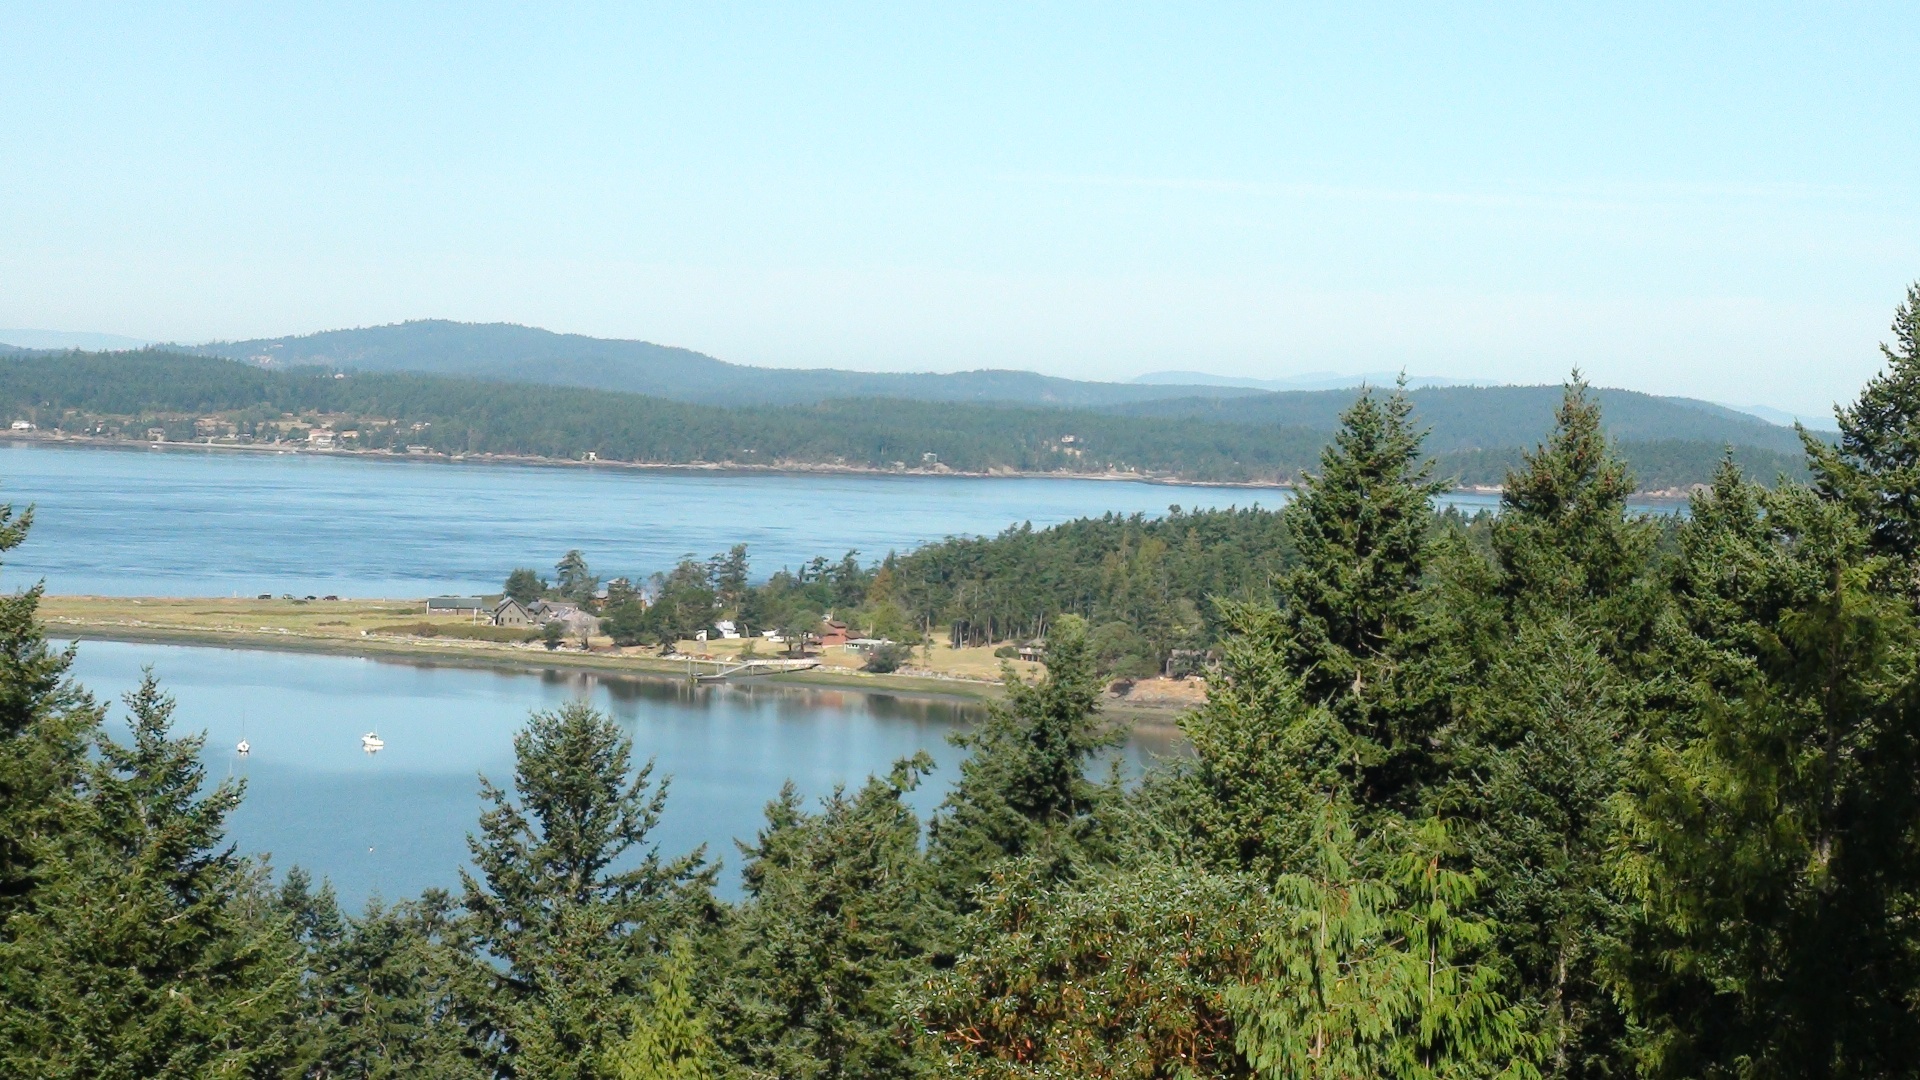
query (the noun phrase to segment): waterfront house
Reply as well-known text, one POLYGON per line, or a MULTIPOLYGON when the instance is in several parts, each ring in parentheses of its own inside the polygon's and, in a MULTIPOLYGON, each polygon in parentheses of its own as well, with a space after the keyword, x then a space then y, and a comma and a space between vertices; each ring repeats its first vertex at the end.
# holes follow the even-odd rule
POLYGON ((534 620, 527 608, 511 597, 502 599, 494 608, 490 618, 491 625, 502 627, 523 628, 534 626, 534 620))
POLYGON ((820 645, 824 648, 843 646, 849 642, 848 626, 844 623, 829 617, 823 619, 815 635, 820 645))

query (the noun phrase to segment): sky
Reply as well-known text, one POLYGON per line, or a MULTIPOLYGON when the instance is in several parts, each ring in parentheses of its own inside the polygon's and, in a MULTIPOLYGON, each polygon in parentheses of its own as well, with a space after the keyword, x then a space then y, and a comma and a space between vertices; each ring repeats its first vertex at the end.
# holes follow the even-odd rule
POLYGON ((1806 412, 1849 398, 1880 365, 1878 346, 1920 260, 1920 5, 1886 5, 848 4, 43 4, 15 0, 0 18, 0 325, 183 341, 271 336, 429 317, 514 323, 685 346, 740 363, 907 371, 1015 367, 1101 380, 1174 369, 1263 378, 1383 370, 1504 382, 1556 382, 1577 365, 1596 383, 1806 412))

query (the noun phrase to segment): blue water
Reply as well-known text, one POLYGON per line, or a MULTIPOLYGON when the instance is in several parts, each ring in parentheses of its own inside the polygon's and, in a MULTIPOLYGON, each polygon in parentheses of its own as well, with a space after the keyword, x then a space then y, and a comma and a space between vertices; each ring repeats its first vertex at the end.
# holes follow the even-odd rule
MULTIPOLYGON (((702 844, 726 865, 722 891, 737 894, 739 858, 732 840, 752 838, 763 822, 762 809, 790 778, 810 800, 884 772, 898 759, 926 749, 941 765, 912 799, 923 813, 937 805, 954 777, 958 752, 944 741, 950 731, 977 718, 980 705, 775 685, 691 687, 673 681, 602 677, 574 672, 504 672, 288 653, 102 642, 82 643, 74 673, 99 699, 119 699, 150 665, 177 702, 176 732, 208 732, 206 759, 213 779, 244 777, 248 797, 231 822, 232 839, 248 853, 269 853, 280 871, 295 863, 331 880, 354 906, 374 895, 400 899, 430 886, 455 886, 480 809, 478 775, 511 785, 513 737, 531 712, 582 699, 611 714, 635 739, 637 759, 656 758, 657 776, 672 776, 669 800, 656 837, 664 854, 682 854, 702 844), (386 749, 371 756, 360 750, 359 735, 371 729, 386 739, 386 749), (253 751, 244 759, 232 749, 244 736, 253 751)), ((1137 735, 1124 754, 1130 770, 1170 748, 1166 734, 1137 735)), ((124 709, 115 705, 109 730, 124 734, 124 709)))
POLYGON ((858 549, 864 562, 952 535, 992 534, 1023 520, 1039 526, 1111 511, 1164 514, 1169 507, 1279 506, 1285 490, 1204 488, 1072 479, 736 474, 349 459, 328 456, 71 448, 0 442, 0 500, 36 506, 33 539, 8 558, 10 581, 44 578, 51 593, 106 595, 335 594, 356 597, 418 597, 435 593, 495 590, 513 566, 551 567, 569 548, 580 548, 599 575, 639 577, 746 542, 757 575, 858 549))

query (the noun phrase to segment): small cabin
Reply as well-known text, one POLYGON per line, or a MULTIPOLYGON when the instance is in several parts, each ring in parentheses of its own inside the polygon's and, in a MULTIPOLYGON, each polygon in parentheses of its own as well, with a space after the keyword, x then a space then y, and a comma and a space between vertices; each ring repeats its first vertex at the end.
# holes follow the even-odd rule
POLYGON ((848 628, 845 623, 826 617, 815 632, 819 644, 824 648, 844 646, 849 642, 848 628))

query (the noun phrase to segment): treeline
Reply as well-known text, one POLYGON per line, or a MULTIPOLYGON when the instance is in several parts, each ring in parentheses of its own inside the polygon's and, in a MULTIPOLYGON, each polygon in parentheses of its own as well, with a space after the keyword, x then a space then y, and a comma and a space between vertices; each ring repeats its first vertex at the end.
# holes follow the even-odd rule
MULTIPOLYGON (((150 351, 0 358, 0 411, 50 430, 142 440, 156 427, 174 442, 210 435, 195 424, 206 418, 256 441, 303 438, 310 425, 357 432, 351 447, 398 451, 414 445, 449 454, 497 454, 661 464, 820 465, 881 469, 947 468, 967 472, 1131 473, 1212 482, 1292 482, 1310 467, 1330 432, 1302 426, 1227 422, 1211 417, 1121 416, 1099 411, 891 400, 724 408, 614 392, 424 375, 359 373, 342 377, 318 368, 267 370, 228 360, 150 351)), ((1681 441, 1624 444, 1622 451, 1654 489, 1706 481, 1723 450, 1719 442, 1681 441)), ((1459 474, 1466 483, 1487 482, 1518 450, 1507 452, 1456 451, 1440 458, 1441 475, 1459 474)), ((1805 475, 1796 457, 1754 446, 1738 450, 1757 476, 1805 475)))
MULTIPOLYGON (((1219 600, 1270 601, 1274 578, 1289 566, 1292 551, 1284 514, 1257 508, 1190 511, 1174 506, 1166 517, 1110 514, 1036 530, 1026 523, 989 538, 954 538, 862 563, 859 551, 781 569, 754 585, 745 545, 707 560, 684 560, 672 570, 608 581, 596 610, 618 645, 664 645, 687 639, 725 619, 748 635, 770 629, 793 641, 831 615, 861 636, 915 644, 934 637, 969 646, 1044 638, 1051 623, 1066 614, 1088 623, 1094 655, 1102 675, 1148 676, 1167 668, 1196 669, 1225 628, 1219 600)), ((603 583, 576 550, 557 563, 551 582, 529 567, 513 571, 503 591, 524 601, 547 595, 592 605, 603 583)), ((1457 515, 1444 515, 1437 527, 1467 527, 1457 515)))
MULTIPOLYGON (((131 740, 106 740, 103 710, 64 678, 70 659, 44 643, 30 590, 0 604, 0 1074, 28 1076, 844 1077, 1689 1078, 1912 1076, 1920 1040, 1920 693, 1920 284, 1900 311, 1888 367, 1844 414, 1840 445, 1808 444, 1811 483, 1762 488, 1729 462, 1671 533, 1625 506, 1634 485, 1583 385, 1568 386, 1551 438, 1507 478, 1501 514, 1473 529, 1435 527, 1433 474, 1404 398, 1362 396, 1285 520, 1293 558, 1268 599, 1218 600, 1225 629, 1207 703, 1181 720, 1192 750, 1129 785, 1097 765, 1123 735, 1104 720, 1087 624, 1065 615, 1048 626, 1045 677, 1019 683, 960 744, 969 754, 927 822, 905 800, 931 767, 924 755, 811 802, 789 786, 739 853, 743 898, 720 901, 712 852, 659 852, 650 837, 673 802, 614 722, 581 705, 534 717, 518 739, 512 783, 482 783, 484 805, 459 888, 350 916, 304 874, 272 882, 220 840, 239 788, 205 788, 196 739, 172 736, 168 701, 150 681, 129 698, 131 740)), ((0 547, 20 542, 24 523, 5 520, 0 547)))

